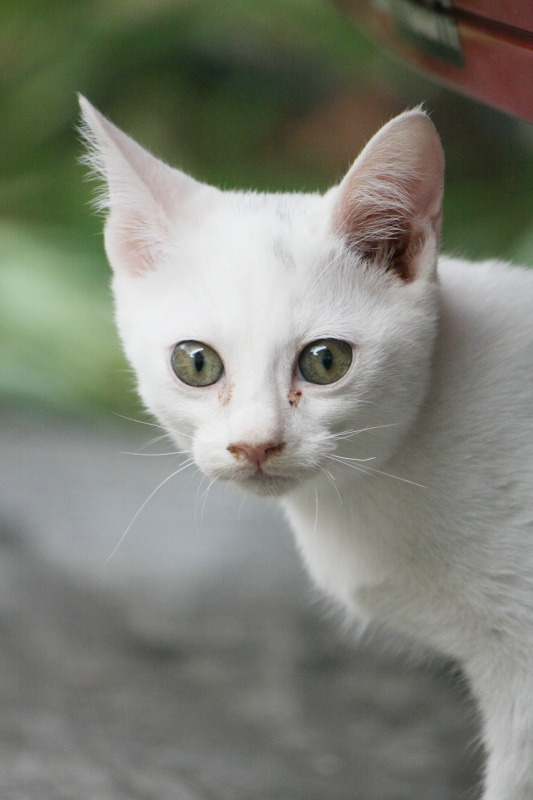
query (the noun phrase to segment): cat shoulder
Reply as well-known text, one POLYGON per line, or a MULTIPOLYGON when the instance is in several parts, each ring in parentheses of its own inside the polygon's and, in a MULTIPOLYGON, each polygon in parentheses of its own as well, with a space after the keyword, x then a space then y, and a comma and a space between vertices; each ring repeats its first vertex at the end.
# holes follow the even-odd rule
POLYGON ((440 320, 437 350, 440 354, 440 367, 446 362, 447 381, 472 387, 479 377, 478 385, 493 385, 491 391, 500 394, 504 385, 508 388, 512 385, 517 393, 522 394, 524 390, 530 391, 529 381, 523 382, 524 375, 531 374, 533 345, 533 317, 531 310, 533 299, 533 270, 496 260, 473 262, 455 258, 443 257, 439 260, 438 272, 440 291, 440 320))
POLYGON ((446 255, 441 255, 439 259, 438 271, 440 277, 448 283, 455 285, 474 285, 490 287, 507 287, 533 285, 533 268, 525 265, 519 265, 496 259, 489 259, 481 261, 471 261, 463 258, 446 255))
POLYGON ((528 327, 533 329, 533 317, 530 318, 531 304, 533 296, 533 268, 515 265, 494 259, 477 262, 442 255, 437 266, 443 300, 474 309, 485 315, 491 313, 497 316, 504 315, 509 324, 513 324, 513 314, 526 315, 528 327))

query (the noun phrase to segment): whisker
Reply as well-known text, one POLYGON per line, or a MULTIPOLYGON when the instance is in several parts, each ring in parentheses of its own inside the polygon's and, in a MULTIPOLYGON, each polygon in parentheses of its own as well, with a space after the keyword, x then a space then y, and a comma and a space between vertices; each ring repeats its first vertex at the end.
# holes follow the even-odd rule
POLYGON ((207 487, 202 496, 202 506, 200 516, 200 524, 203 524, 203 519, 205 508, 207 497, 209 492, 211 488, 214 484, 218 478, 213 478, 207 487))
POLYGON ((353 464, 349 466, 353 466, 364 471, 365 470, 375 474, 379 474, 405 483, 421 488, 426 489, 429 487, 428 486, 400 477, 399 476, 382 471, 375 468, 369 467, 360 468, 353 464))
POLYGON ((359 458, 342 456, 337 454, 331 454, 327 457, 329 457, 340 462, 355 462, 362 463, 375 460, 376 457, 359 458))
POLYGON ((112 412, 113 414, 121 419, 139 424, 140 424, 161 429, 165 429, 163 425, 145 420, 141 420, 124 415, 118 412, 112 412))
POLYGON ((398 425, 398 423, 391 423, 387 424, 366 427, 358 429, 342 431, 338 433, 333 433, 324 435, 324 439, 340 440, 350 438, 365 432, 376 430, 384 428, 394 427, 398 425))
POLYGON ((327 475, 334 485, 335 485, 335 479, 331 472, 323 466, 319 464, 319 468, 327 475))
POLYGON ((169 431, 185 437, 190 439, 194 438, 190 435, 186 434, 181 431, 176 430, 160 424, 143 420, 132 418, 121 414, 117 412, 113 412, 115 416, 128 421, 160 429, 169 432, 169 431))
POLYGON ((298 302, 303 301, 309 292, 310 290, 309 283, 318 267, 324 254, 331 245, 331 241, 326 240, 316 256, 313 263, 306 276, 306 279, 298 298, 298 302))
POLYGON ((417 487, 426 489, 428 486, 398 476, 378 469, 367 466, 363 467, 351 462, 353 460, 347 461, 341 457, 334 455, 326 455, 326 458, 328 458, 360 472, 366 475, 375 474, 379 474, 417 487))
POLYGON ((239 506, 237 514, 237 519, 240 520, 240 517, 241 513, 244 503, 247 498, 247 495, 243 493, 239 506))
POLYGON ((316 533, 318 521, 318 492, 316 488, 316 486, 314 490, 315 492, 315 518, 312 537, 313 536, 314 537, 316 533))
POLYGON ((168 431, 164 433, 149 440, 144 444, 142 445, 142 449, 144 449, 160 443, 166 440, 171 442, 173 441, 170 433, 168 431))
POLYGON ((150 494, 142 504, 133 517, 111 552, 103 563, 103 567, 106 566, 116 553, 139 516, 143 510, 156 493, 161 489, 163 485, 173 478, 178 474, 193 464, 194 460, 191 458, 183 462, 178 469, 173 472, 164 479, 158 485, 150 494))
MULTIPOLYGON (((335 264, 335 262, 342 258, 344 254, 342 250, 331 258, 330 258, 315 277, 312 283, 304 286, 300 294, 297 302, 299 303, 304 301, 306 297, 310 295, 312 291, 315 287, 323 278, 331 267, 335 264)), ((309 276, 312 277, 315 270, 318 265, 323 254, 332 243, 328 240, 318 255, 312 268, 309 272, 309 276)))
MULTIPOLYGON (((329 269, 340 259, 342 253, 339 253, 332 258, 327 261, 327 262, 320 271, 315 277, 312 284, 306 287, 305 286, 306 295, 310 295, 313 290, 324 277, 329 269)), ((299 299, 303 299, 302 297, 299 299)))
POLYGON ((341 504, 342 504, 342 498, 338 488, 336 484, 335 478, 329 470, 322 465, 318 465, 319 469, 326 474, 335 490, 341 504))
POLYGON ((178 451, 158 453, 151 453, 129 452, 126 451, 121 454, 126 455, 140 457, 153 457, 172 456, 186 455, 189 451, 178 451))
POLYGON ((196 493, 195 502, 195 523, 198 528, 201 524, 201 520, 199 514, 199 508, 203 495, 199 496, 205 481, 207 479, 205 474, 200 469, 201 479, 198 485, 196 493))

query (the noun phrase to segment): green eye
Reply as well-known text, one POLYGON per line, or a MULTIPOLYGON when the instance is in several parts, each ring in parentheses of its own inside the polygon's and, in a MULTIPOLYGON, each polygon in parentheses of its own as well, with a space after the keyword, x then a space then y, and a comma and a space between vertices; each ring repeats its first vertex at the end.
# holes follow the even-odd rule
POLYGON ((352 362, 352 348, 347 342, 335 339, 322 339, 311 343, 302 350, 298 360, 299 369, 304 379, 311 383, 324 385, 336 382, 346 374, 352 362))
POLYGON ((209 386, 217 382, 222 376, 224 369, 222 361, 216 351, 207 345, 197 341, 192 340, 178 343, 172 351, 171 360, 172 369, 178 378, 186 384, 197 387, 209 386))

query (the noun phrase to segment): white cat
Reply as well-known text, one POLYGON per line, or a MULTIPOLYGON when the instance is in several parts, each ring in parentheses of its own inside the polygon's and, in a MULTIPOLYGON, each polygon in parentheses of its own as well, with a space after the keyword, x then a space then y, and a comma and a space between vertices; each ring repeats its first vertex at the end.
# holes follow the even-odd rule
POLYGON ((484 800, 533 800, 533 273, 496 263, 474 264, 438 257, 444 160, 438 134, 421 110, 410 111, 389 122, 369 143, 341 183, 322 196, 224 192, 202 184, 154 158, 81 99, 90 164, 105 180, 106 190, 99 206, 109 211, 105 232, 106 250, 113 270, 118 328, 145 403, 206 474, 264 495, 279 495, 311 575, 321 589, 361 620, 374 620, 423 641, 460 662, 469 677, 482 713, 487 760, 484 800))

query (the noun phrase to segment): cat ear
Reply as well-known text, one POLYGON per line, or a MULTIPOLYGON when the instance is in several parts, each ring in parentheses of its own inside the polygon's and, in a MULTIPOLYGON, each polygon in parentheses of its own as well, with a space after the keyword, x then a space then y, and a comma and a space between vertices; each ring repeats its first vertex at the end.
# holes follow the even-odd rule
POLYGON ((104 180, 104 189, 95 202, 96 208, 108 213, 105 231, 106 252, 113 270, 139 275, 155 268, 168 248, 171 227, 199 196, 214 190, 199 183, 178 170, 173 169, 154 157, 100 114, 83 96, 79 100, 82 113, 80 130, 87 147, 84 162, 89 165, 92 174, 104 180))
POLYGON ((435 272, 441 226, 444 165, 442 146, 434 125, 423 111, 417 109, 398 116, 382 128, 366 146, 337 189, 338 194, 332 220, 333 232, 345 239, 349 247, 363 257, 366 261, 393 271, 405 282, 413 281, 423 274, 431 275, 435 272))

